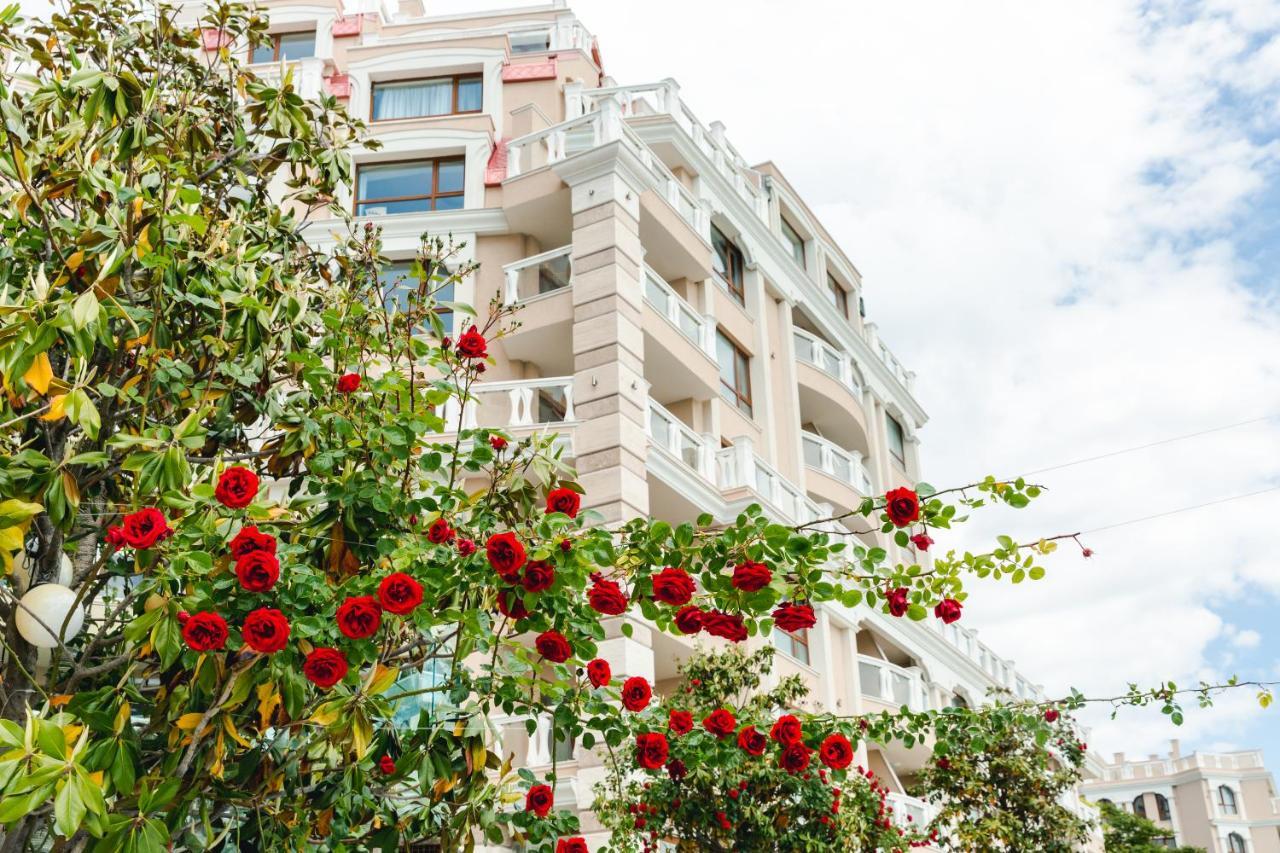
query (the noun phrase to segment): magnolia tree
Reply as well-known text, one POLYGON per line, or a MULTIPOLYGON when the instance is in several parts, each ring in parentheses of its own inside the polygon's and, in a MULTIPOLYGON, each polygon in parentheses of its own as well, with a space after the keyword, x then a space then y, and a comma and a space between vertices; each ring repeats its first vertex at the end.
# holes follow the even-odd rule
POLYGON ((514 838, 538 850, 581 851, 575 816, 554 807, 554 778, 514 772, 493 720, 550 717, 558 734, 643 773, 707 786, 737 780, 714 825, 680 832, 680 806, 632 796, 631 829, 654 826, 697 842, 750 845, 794 834, 797 849, 825 849, 834 837, 892 846, 918 839, 874 818, 883 790, 850 763, 858 739, 936 740, 937 716, 902 713, 864 721, 805 716, 769 723, 794 694, 695 689, 685 707, 640 713, 652 686, 615 678, 596 653, 609 617, 644 618, 659 630, 735 641, 813 625, 818 602, 871 606, 906 619, 960 619, 966 577, 1040 577, 1034 558, 1053 544, 1002 541, 990 552, 921 558, 936 531, 989 502, 1025 507, 1038 488, 994 479, 937 493, 925 484, 868 500, 856 512, 916 558, 901 562, 818 528, 776 525, 754 507, 728 526, 638 519, 608 530, 583 507, 581 490, 547 438, 521 438, 448 421, 485 370, 489 346, 512 325, 498 305, 470 318, 456 341, 445 338, 434 295, 469 270, 446 241, 426 240, 406 282, 384 283, 377 232, 354 230, 332 250, 318 251, 301 237, 310 215, 344 216, 332 203, 363 131, 333 100, 302 100, 286 70, 275 83, 257 79, 226 46, 206 60, 199 27, 231 46, 265 39, 266 21, 238 4, 216 5, 197 26, 181 26, 167 4, 74 2, 46 23, 23 24, 12 7, 0 13, 0 134, 0 442, 0 624, 4 649, 0 742, 0 849, 388 849, 427 838, 453 849, 514 838), (765 812, 773 802, 795 813, 790 829, 765 812))

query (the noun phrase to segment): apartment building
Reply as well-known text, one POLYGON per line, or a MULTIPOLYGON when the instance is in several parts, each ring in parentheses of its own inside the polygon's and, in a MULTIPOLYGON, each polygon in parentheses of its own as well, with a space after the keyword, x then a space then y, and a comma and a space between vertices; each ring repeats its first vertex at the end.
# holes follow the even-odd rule
MULTIPOLYGON (((436 16, 427 0, 266 0, 274 41, 251 55, 257 73, 269 78, 289 67, 304 95, 333 94, 368 122, 382 149, 356 154, 356 179, 340 203, 382 229, 387 257, 407 264, 425 232, 466 241, 463 257, 481 265, 449 298, 483 307, 493 299, 520 306, 518 328, 491 348, 497 360, 461 415, 466 425, 500 426, 515 435, 554 431, 586 490, 585 504, 609 522, 645 515, 682 523, 706 511, 726 523, 753 502, 782 522, 803 523, 856 508, 864 497, 922 479, 919 435, 927 416, 912 392, 913 376, 894 355, 866 315, 861 274, 773 162, 748 166, 719 122, 706 123, 687 108, 675 80, 622 86, 606 75, 599 43, 564 3, 436 16)), ((775 634, 779 677, 796 672, 811 686, 813 704, 843 713, 980 704, 993 688, 1036 699, 1041 689, 962 625, 894 620, 871 610, 830 606, 810 632, 775 634)), ((537 773, 559 764, 557 806, 580 809, 589 841, 604 840, 588 809, 603 769, 597 756, 512 723, 503 746, 537 773)), ((667 690, 694 641, 659 633, 637 620, 628 638, 614 624, 603 650, 618 676, 642 675, 667 690)), ((891 788, 896 819, 928 820, 929 806, 905 793, 930 750, 893 744, 862 751, 858 758, 891 788)), ((893 549, 880 535, 833 525, 837 534, 893 549)), ((318 243, 328 242, 341 223, 317 221, 306 232, 318 243)), ((204 32, 207 50, 223 46, 218 31, 204 32)), ((1067 805, 1088 816, 1090 807, 1073 797, 1067 805)))
POLYGON ((1166 846, 1188 845, 1202 848, 1211 853, 1280 853, 1280 800, 1273 775, 1265 768, 1261 750, 1181 755, 1179 740, 1172 740, 1168 756, 1150 755, 1144 759, 1127 759, 1124 753, 1115 753, 1112 762, 1104 765, 1101 776, 1085 783, 1082 790, 1094 803, 1109 802, 1124 810, 1147 818, 1166 830, 1166 846))

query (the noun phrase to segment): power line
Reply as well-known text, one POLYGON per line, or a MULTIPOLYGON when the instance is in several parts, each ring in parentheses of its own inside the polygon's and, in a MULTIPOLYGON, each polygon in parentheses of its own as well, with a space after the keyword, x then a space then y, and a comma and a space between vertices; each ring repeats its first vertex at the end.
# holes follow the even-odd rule
POLYGON ((1194 438, 1214 433, 1233 429, 1274 419, 1273 414, 1248 420, 1163 439, 1136 446, 1126 448, 1026 472, 1024 477, 1062 469, 1138 451, 1194 438))
POLYGON ((1127 520, 1087 530, 1081 531, 1079 535, 1085 535, 1113 529, 1191 511, 1216 505, 1240 500, 1275 491, 1280 490, 1280 484, 1251 492, 1234 495, 1146 516, 1127 520))

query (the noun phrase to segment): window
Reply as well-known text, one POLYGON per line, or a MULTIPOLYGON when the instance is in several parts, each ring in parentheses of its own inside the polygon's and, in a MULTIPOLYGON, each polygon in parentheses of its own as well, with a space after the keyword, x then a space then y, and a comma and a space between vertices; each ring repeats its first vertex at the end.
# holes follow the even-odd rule
POLYGON ((836 308, 842 317, 848 318, 848 295, 844 288, 838 283, 834 277, 828 274, 827 279, 828 298, 836 308))
POLYGON ((1101 798, 1097 801, 1100 806, 1104 804, 1109 805, 1115 805, 1110 799, 1106 798, 1101 798))
POLYGON ((1164 795, 1157 793, 1155 796, 1158 818, 1161 820, 1167 821, 1171 819, 1171 814, 1168 800, 1164 795))
MULTIPOLYGON (((382 268, 379 274, 379 280, 386 308, 403 312, 408 310, 411 296, 416 293, 419 287, 419 279, 410 274, 414 261, 406 260, 393 262, 382 268)), ((455 284, 451 279, 446 281, 428 281, 429 289, 437 303, 455 301, 455 284)), ((437 304, 434 310, 441 316, 446 329, 450 329, 452 308, 437 304)), ((436 266, 434 274, 443 278, 450 275, 448 268, 436 266)), ((426 333, 430 329, 425 324, 418 330, 426 333)))
POLYGON ((789 245, 791 250, 791 254, 799 266, 805 268, 806 264, 805 259, 805 241, 799 234, 790 224, 784 216, 781 220, 781 228, 783 236, 789 245))
POLYGON ((545 30, 530 32, 510 33, 509 38, 511 53, 514 54, 546 51, 550 49, 550 30, 545 30))
POLYGON ((776 627, 773 634, 775 646, 781 651, 804 664, 809 665, 810 659, 808 629, 802 629, 796 632, 788 632, 776 627))
MULTIPOLYGON (((550 751, 555 762, 563 762, 573 760, 575 756, 575 746, 574 739, 570 736, 566 737, 565 733, 557 732, 552 742, 550 751)), ((550 731, 547 736, 551 737, 550 731)))
POLYGON ((305 32, 279 33, 270 36, 269 42, 256 45, 251 52, 250 63, 269 63, 283 61, 290 62, 315 56, 315 31, 303 31, 305 32))
POLYGON ((891 415, 886 415, 886 430, 889 450, 891 455, 905 471, 906 464, 905 453, 905 433, 901 423, 891 415))
POLYGON ((1247 853, 1247 849, 1245 839, 1238 833, 1232 832, 1227 836, 1228 848, 1229 853, 1247 853))
POLYGON ((740 305, 745 305, 744 265, 741 250, 717 228, 713 225, 711 229, 714 252, 713 265, 719 282, 735 299, 740 305))
POLYGON ((482 109, 482 79, 479 75, 444 77, 400 82, 374 83, 372 89, 371 121, 478 112, 482 109))
POLYGON ((463 193, 464 159, 459 157, 359 166, 357 172, 356 216, 459 209, 463 208, 463 193))
POLYGON ((1221 785, 1218 789, 1218 805, 1223 814, 1228 815, 1234 815, 1238 814, 1237 802, 1235 793, 1229 786, 1221 785))
POLYGON ((1146 818, 1145 794, 1139 794, 1133 801, 1133 814, 1146 818))
POLYGON ((721 384, 721 395, 748 416, 752 415, 751 389, 749 372, 750 360, 747 354, 721 331, 717 330, 716 352, 721 384))

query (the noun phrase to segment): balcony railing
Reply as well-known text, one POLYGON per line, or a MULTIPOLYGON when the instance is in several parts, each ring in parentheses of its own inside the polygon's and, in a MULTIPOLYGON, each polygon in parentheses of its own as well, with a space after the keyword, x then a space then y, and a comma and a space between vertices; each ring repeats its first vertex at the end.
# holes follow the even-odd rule
POLYGON ((933 819, 936 814, 936 807, 921 799, 895 792, 891 792, 886 795, 886 805, 893 808, 892 819, 895 824, 904 829, 914 828, 919 829, 926 827, 933 819))
POLYGON ((666 450, 702 477, 712 483, 716 482, 713 446, 709 438, 701 436, 654 400, 649 397, 647 427, 649 436, 653 444, 666 450))
POLYGON ((470 429, 482 426, 513 428, 573 423, 576 419, 573 402, 573 376, 564 376, 475 384, 471 390, 472 397, 460 410, 457 398, 451 397, 445 407, 446 431, 457 430, 460 421, 462 429, 470 429))
POLYGON ((309 99, 318 98, 321 94, 327 60, 321 57, 308 57, 288 62, 259 63, 252 66, 251 70, 264 83, 273 87, 280 86, 285 75, 291 75, 291 82, 295 92, 301 97, 309 99))
POLYGON ((874 491, 869 473, 863 464, 860 452, 846 450, 821 436, 802 430, 803 455, 806 465, 819 470, 831 477, 849 485, 864 497, 871 495, 874 491))
POLYGON ((716 454, 719 485, 723 488, 747 487, 753 490, 782 514, 783 520, 793 523, 803 523, 807 516, 817 517, 817 508, 798 487, 793 484, 755 454, 750 443, 741 441, 730 447, 720 449, 716 454))
POLYGON ((571 252, 573 246, 567 245, 503 266, 505 281, 503 298, 504 306, 524 302, 541 295, 557 291, 570 286, 572 277, 571 252))
POLYGON ((884 660, 863 655, 858 655, 859 678, 862 695, 896 706, 906 706, 916 712, 927 710, 928 705, 920 676, 884 660))
POLYGON ((715 323, 713 318, 699 314, 691 305, 678 295, 662 277, 646 265, 644 269, 644 289, 646 301, 675 326, 693 343, 714 359, 715 355, 715 323))
POLYGON ((649 115, 669 115, 697 147, 711 162, 714 168, 763 222, 768 222, 768 202, 763 188, 748 176, 754 173, 744 159, 726 138, 718 124, 710 128, 702 124, 679 96, 679 86, 674 80, 668 79, 657 83, 628 86, 607 86, 590 90, 571 83, 565 86, 566 116, 573 117, 602 109, 609 103, 615 104, 622 115, 628 118, 649 115))
POLYGON ((798 360, 811 365, 829 374, 852 392, 857 398, 862 399, 863 391, 853 369, 853 362, 850 356, 812 334, 800 329, 793 330, 796 355, 798 360))
POLYGON ((710 214, 639 137, 622 119, 619 105, 613 101, 604 101, 599 109, 517 138, 508 143, 508 177, 512 178, 605 144, 619 141, 643 163, 652 175, 658 192, 704 241, 710 242, 710 214))
POLYGON ((864 323, 863 328, 863 336, 872 351, 901 385, 909 391, 913 391, 915 374, 907 369, 896 357, 889 348, 880 338, 878 328, 875 323, 864 323))

